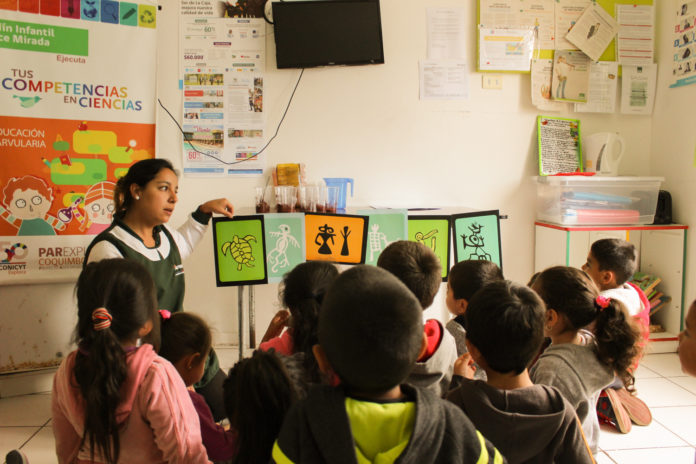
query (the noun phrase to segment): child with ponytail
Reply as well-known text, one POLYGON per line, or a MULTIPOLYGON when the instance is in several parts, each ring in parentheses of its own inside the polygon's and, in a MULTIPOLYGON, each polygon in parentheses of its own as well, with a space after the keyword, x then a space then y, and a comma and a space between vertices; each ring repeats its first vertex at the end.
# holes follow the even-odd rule
POLYGON ((85 266, 77 281, 78 320, 74 337, 79 349, 69 354, 59 368, 54 379, 52 399, 52 417, 58 463, 80 463, 93 462, 110 464, 121 463, 209 463, 202 443, 198 417, 181 378, 170 363, 156 354, 152 345, 139 343, 149 332, 159 333, 155 287, 148 271, 135 261, 121 259, 107 259, 85 266))
POLYGON ((212 345, 212 335, 209 327, 202 318, 192 313, 182 312, 172 314, 165 310, 159 310, 162 319, 160 356, 170 361, 174 366, 189 389, 188 393, 199 416, 202 440, 210 460, 217 461, 227 461, 233 458, 237 449, 237 433, 233 430, 226 430, 215 422, 212 413, 203 396, 193 390, 193 385, 201 380, 204 372, 205 362, 212 345))
POLYGON ((593 454, 597 452, 599 426, 595 407, 600 391, 613 382, 615 374, 622 379, 627 388, 631 388, 634 380, 629 370, 640 349, 637 340, 642 336, 633 319, 618 300, 603 297, 594 283, 582 270, 568 267, 558 266, 544 270, 537 278, 532 286, 546 304, 545 335, 551 338, 551 344, 539 358, 529 372, 533 383, 549 385, 558 388, 568 401, 574 406, 593 454))
POLYGON ((311 348, 318 343, 317 338, 319 309, 325 292, 338 275, 337 267, 329 262, 303 262, 284 276, 281 286, 281 298, 283 306, 290 310, 281 310, 274 317, 258 349, 266 351, 273 348, 277 353, 288 356, 297 353, 301 353, 307 381, 318 384, 322 379, 311 348), (287 326, 288 330, 281 332, 287 326))

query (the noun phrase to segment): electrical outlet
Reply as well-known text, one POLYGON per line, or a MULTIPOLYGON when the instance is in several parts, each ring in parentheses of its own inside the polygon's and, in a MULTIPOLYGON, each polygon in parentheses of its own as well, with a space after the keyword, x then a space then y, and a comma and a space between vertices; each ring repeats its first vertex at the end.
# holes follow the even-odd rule
POLYGON ((498 90, 502 89, 503 76, 499 74, 483 74, 482 79, 482 88, 487 89, 498 89, 498 90))

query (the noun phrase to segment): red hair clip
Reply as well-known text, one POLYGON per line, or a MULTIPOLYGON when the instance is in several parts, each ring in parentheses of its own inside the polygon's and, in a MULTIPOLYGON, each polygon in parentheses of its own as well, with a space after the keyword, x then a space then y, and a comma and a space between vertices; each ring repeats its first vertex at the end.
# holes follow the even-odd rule
POLYGON ((171 313, 169 310, 161 309, 158 312, 163 320, 167 320, 171 318, 171 313))
POLYGON ((604 296, 600 295, 595 299, 595 305, 600 311, 607 308, 608 307, 611 299, 604 296))

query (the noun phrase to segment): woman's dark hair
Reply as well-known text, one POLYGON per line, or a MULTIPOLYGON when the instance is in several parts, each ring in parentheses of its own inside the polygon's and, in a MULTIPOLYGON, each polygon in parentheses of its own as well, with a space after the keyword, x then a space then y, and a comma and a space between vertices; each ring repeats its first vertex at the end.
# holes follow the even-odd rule
POLYGON ((609 299, 606 307, 602 308, 597 299, 600 294, 598 289, 590 277, 579 269, 561 266, 555 266, 547 269, 540 273, 533 285, 533 289, 539 294, 546 305, 547 309, 553 309, 563 316, 572 330, 578 330, 593 324, 592 330, 595 336, 597 358, 604 364, 611 367, 623 381, 626 388, 631 389, 634 379, 629 369, 639 354, 641 349, 638 343, 641 336, 640 330, 621 302, 615 299, 609 299))
POLYGON ((253 464, 270 461, 273 444, 277 437, 286 413, 296 399, 296 393, 282 363, 273 350, 266 352, 256 350, 250 358, 243 359, 230 369, 228 376, 223 385, 225 409, 231 426, 237 431, 239 447, 233 462, 237 464, 253 464))
POLYGON ((116 421, 115 411, 121 401, 120 388, 127 376, 126 356, 121 343, 136 340, 140 329, 150 320, 153 325, 153 331, 159 332, 159 324, 156 315, 157 300, 154 283, 148 271, 136 262, 119 258, 104 260, 87 264, 77 280, 76 291, 78 306, 78 320, 73 340, 80 346, 75 360, 74 375, 85 403, 84 433, 81 446, 88 442, 93 459, 97 449, 107 464, 116 463, 119 459, 120 450, 119 425, 116 421), (97 331, 92 313, 99 308, 104 308, 111 317, 110 326, 97 331))
POLYGON ((318 323, 319 311, 325 292, 338 276, 338 270, 334 264, 316 261, 301 263, 284 276, 280 293, 283 306, 289 309, 292 317, 289 326, 292 331, 293 346, 294 352, 304 352, 304 365, 308 381, 318 384, 321 380, 321 375, 311 348, 318 343, 318 323))
POLYGON ((196 353, 201 354, 203 361, 212 347, 212 337, 210 329, 206 322, 202 318, 195 314, 188 312, 179 312, 171 315, 170 318, 162 321, 161 334, 161 346, 159 351, 159 355, 174 364, 186 356, 196 353))
POLYGON ((114 196, 115 212, 123 214, 130 208, 134 200, 130 191, 131 184, 136 184, 143 188, 151 181, 153 180, 162 169, 167 169, 176 172, 169 160, 161 158, 155 158, 153 159, 147 159, 139 161, 130 166, 126 175, 118 179, 114 192, 114 196))

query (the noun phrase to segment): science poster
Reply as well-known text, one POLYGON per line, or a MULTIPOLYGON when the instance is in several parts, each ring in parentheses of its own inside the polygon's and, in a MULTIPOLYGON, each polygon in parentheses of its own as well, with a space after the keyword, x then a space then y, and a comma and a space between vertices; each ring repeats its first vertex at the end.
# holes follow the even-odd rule
POLYGON ((95 234, 108 227, 113 213, 113 188, 116 181, 137 160, 154 157, 155 150, 156 2, 82 1, 45 1, 3 0, 0 4, 0 284, 69 281, 75 279, 81 269, 85 249, 95 234))

